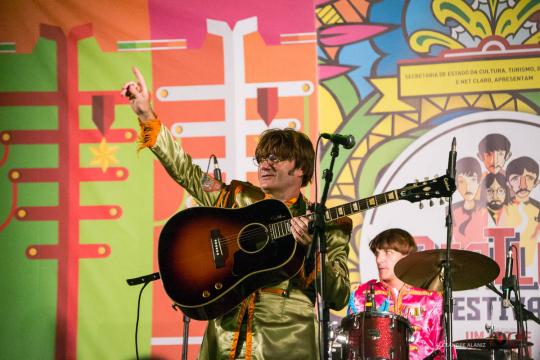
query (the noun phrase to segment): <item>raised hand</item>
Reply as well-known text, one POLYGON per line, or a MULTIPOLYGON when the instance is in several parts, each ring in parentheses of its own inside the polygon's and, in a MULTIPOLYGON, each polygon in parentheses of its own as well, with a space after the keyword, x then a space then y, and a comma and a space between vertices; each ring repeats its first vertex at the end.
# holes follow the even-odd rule
POLYGON ((137 67, 133 67, 132 70, 136 78, 137 82, 129 82, 124 85, 121 91, 121 96, 129 99, 131 107, 134 112, 139 118, 142 121, 146 121, 157 118, 150 104, 150 96, 143 76, 137 67))

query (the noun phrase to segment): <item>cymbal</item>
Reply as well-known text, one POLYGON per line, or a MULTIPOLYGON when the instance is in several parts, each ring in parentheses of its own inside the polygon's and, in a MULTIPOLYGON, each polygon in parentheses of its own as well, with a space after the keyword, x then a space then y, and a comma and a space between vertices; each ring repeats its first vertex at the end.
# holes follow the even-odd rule
MULTIPOLYGON (((418 287, 430 290, 441 291, 443 290, 442 276, 444 272, 442 267, 446 257, 446 249, 437 249, 435 250, 428 250, 411 254, 403 258, 396 263, 394 270, 397 277, 406 283, 418 287)), ((451 280, 452 290, 457 291, 477 288, 486 284, 492 281, 499 275, 500 269, 497 263, 490 258, 476 252, 452 249, 450 252, 451 280)))
MULTIPOLYGON (((499 349, 512 349, 521 347, 521 341, 513 339, 511 340, 492 338, 481 338, 479 339, 467 339, 455 341, 453 343, 455 346, 460 347, 478 349, 494 350, 499 349)), ((530 342, 526 342, 526 346, 531 346, 534 344, 530 342)))

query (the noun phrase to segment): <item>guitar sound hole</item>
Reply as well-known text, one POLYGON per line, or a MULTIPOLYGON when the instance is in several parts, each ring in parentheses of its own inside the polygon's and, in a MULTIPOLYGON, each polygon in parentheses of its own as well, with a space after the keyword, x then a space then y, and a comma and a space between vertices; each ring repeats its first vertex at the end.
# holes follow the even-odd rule
POLYGON ((244 227, 241 231, 238 237, 239 246, 244 252, 249 253, 255 253, 259 251, 265 247, 269 240, 268 231, 266 227, 262 224, 257 223, 253 223, 244 227))

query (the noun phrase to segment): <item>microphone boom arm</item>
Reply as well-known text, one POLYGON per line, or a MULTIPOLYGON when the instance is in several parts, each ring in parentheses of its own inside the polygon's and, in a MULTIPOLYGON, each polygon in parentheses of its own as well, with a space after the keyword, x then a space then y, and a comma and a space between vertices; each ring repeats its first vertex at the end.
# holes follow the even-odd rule
MULTIPOLYGON (((532 320, 535 322, 540 325, 540 319, 534 315, 531 311, 527 310, 524 304, 511 299, 509 300, 514 310, 521 306, 524 316, 524 320, 532 320)), ((498 295, 502 300, 503 297, 503 293, 496 288, 493 284, 494 283, 489 283, 485 286, 488 288, 498 295)))

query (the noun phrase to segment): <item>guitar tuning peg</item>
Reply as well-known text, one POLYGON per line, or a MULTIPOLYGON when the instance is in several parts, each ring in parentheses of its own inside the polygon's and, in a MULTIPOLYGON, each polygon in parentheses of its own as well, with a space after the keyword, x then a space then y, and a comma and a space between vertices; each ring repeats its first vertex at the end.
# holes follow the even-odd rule
POLYGON ((429 179, 429 177, 424 177, 424 181, 428 181, 429 179))
POLYGON ((443 198, 440 198, 440 203, 439 201, 440 205, 443 205, 445 202, 443 198))
POLYGON ((434 204, 432 199, 430 199, 429 203, 430 207, 433 207, 434 204))
POLYGON ((424 206, 422 202, 419 203, 419 208, 422 209, 423 209, 424 206))
POLYGON ((417 179, 415 179, 415 183, 419 183, 419 180, 417 179))
POLYGON ((437 178, 440 176, 437 174, 436 173, 434 177, 437 178))

